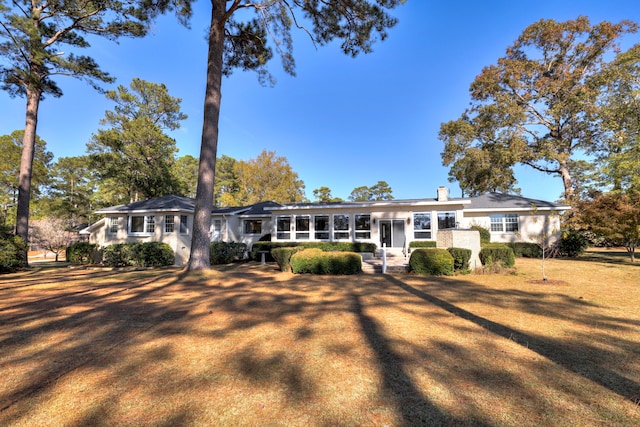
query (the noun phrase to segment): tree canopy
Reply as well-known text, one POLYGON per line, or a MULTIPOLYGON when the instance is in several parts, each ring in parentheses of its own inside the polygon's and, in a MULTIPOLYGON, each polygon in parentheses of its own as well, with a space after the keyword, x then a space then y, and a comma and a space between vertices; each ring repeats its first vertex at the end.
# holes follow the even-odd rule
POLYGON ((357 187, 353 189, 349 197, 349 200, 354 201, 368 201, 391 200, 394 198, 392 194, 392 190, 386 181, 378 181, 376 184, 370 187, 364 186, 357 187))
POLYGON ((173 130, 179 128, 181 120, 187 117, 179 111, 181 99, 170 96, 165 85, 147 82, 140 79, 134 79, 130 85, 130 90, 121 85, 117 89, 106 93, 107 98, 117 103, 114 110, 107 111, 101 124, 111 126, 106 129, 99 129, 87 146, 91 164, 103 182, 103 186, 109 184, 118 188, 118 193, 127 202, 170 194, 181 193, 181 182, 174 174, 173 165, 177 148, 174 140, 165 134, 164 130, 173 130))
POLYGON ((565 198, 571 199, 574 193, 572 162, 579 155, 592 154, 602 147, 601 143, 606 133, 599 119, 599 101, 602 89, 607 56, 618 50, 618 39, 625 34, 637 32, 637 25, 629 20, 614 24, 605 21, 593 26, 587 17, 582 16, 562 23, 543 19, 527 27, 496 64, 485 67, 470 86, 471 105, 458 120, 442 124, 439 138, 444 141, 443 165, 450 166, 450 181, 458 180, 466 193, 471 194, 494 190, 511 190, 515 183, 512 167, 517 164, 527 165, 539 171, 561 177, 563 184, 565 198))
POLYGON ((341 198, 332 196, 330 187, 322 186, 319 188, 313 190, 313 194, 316 200, 321 203, 340 202, 344 201, 341 198))

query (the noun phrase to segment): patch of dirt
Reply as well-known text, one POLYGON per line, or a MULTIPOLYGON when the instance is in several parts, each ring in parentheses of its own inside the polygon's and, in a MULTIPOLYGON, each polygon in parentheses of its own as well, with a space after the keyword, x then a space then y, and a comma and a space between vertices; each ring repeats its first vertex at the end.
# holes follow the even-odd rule
POLYGON ((541 279, 537 280, 529 280, 525 282, 531 284, 552 285, 567 285, 567 282, 562 280, 548 280, 550 279, 544 280, 541 279))

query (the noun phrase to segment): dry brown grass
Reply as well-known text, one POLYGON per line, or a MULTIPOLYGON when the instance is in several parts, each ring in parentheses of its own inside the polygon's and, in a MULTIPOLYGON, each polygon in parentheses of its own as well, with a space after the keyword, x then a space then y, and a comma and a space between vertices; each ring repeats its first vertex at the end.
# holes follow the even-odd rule
POLYGON ((246 425, 329 426, 462 425, 497 426, 545 425, 562 426, 640 426, 640 266, 596 261, 549 260, 545 267, 551 283, 539 284, 540 261, 518 259, 516 275, 474 275, 445 278, 368 275, 344 277, 296 276, 278 272, 271 265, 248 264, 226 267, 210 273, 188 274, 175 270, 116 272, 107 270, 43 269, 0 277, 0 425, 246 425))

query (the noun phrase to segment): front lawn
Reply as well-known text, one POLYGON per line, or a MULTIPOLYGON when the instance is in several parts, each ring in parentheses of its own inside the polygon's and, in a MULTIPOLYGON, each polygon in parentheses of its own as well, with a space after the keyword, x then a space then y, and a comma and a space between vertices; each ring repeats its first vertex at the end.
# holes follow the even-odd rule
POLYGON ((44 269, 0 276, 0 425, 225 425, 348 426, 453 425, 508 426, 539 425, 568 426, 640 426, 640 266, 595 260, 548 260, 545 267, 549 282, 540 283, 540 260, 517 259, 517 275, 474 275, 436 278, 405 275, 310 276, 276 272, 276 266, 253 263, 224 266, 212 272, 189 274, 173 269, 120 272, 107 270, 44 269))

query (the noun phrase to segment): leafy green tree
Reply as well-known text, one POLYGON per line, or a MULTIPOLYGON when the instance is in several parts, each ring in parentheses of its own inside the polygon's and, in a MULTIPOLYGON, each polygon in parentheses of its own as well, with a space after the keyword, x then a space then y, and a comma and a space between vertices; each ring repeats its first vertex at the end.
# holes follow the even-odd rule
POLYGON ((55 79, 59 76, 70 76, 85 80, 95 88, 101 83, 110 83, 114 79, 99 67, 91 57, 76 54, 78 49, 90 47, 85 35, 101 36, 113 40, 125 36, 145 36, 149 19, 160 13, 177 6, 184 17, 190 15, 190 3, 166 0, 155 2, 106 0, 95 2, 0 0, 0 87, 12 96, 24 96, 26 100, 26 122, 23 138, 18 189, 16 233, 28 241, 28 227, 33 161, 35 155, 38 114, 40 101, 47 95, 58 97, 63 94, 55 79))
POLYGON ((331 194, 331 188, 324 186, 313 190, 313 194, 316 200, 321 203, 342 202, 343 200, 338 197, 333 197, 331 194))
POLYGON ((76 157, 64 157, 57 159, 51 170, 49 188, 47 198, 47 213, 54 218, 62 218, 67 220, 66 227, 74 229, 80 225, 91 222, 93 208, 93 196, 96 190, 97 184, 95 175, 89 167, 89 159, 86 155, 76 157))
POLYGON ((240 188, 236 168, 237 160, 227 155, 223 155, 217 159, 216 165, 215 190, 214 200, 216 206, 233 206, 238 204, 236 198, 240 188))
MULTIPOLYGON (((470 108, 456 121, 442 124, 440 138, 446 143, 442 161, 445 166, 454 165, 454 177, 470 166, 473 174, 477 174, 472 162, 462 160, 473 147, 481 151, 471 154, 494 163, 494 172, 505 174, 506 179, 498 185, 509 187, 513 182, 511 168, 516 164, 527 165, 539 171, 560 177, 563 181, 565 198, 570 201, 575 191, 570 161, 577 155, 596 151, 605 133, 597 119, 600 82, 606 57, 617 49, 617 40, 624 34, 637 32, 637 25, 629 20, 614 24, 605 21, 593 26, 585 16, 567 21, 541 20, 527 27, 497 64, 485 67, 470 86, 472 102, 470 108)), ((480 182, 488 188, 495 184, 485 182, 491 178, 486 175, 480 182)), ((476 177, 472 176, 463 183, 467 187, 475 183, 476 177)))
POLYGON ((386 181, 378 181, 376 184, 370 187, 362 186, 354 188, 349 196, 349 200, 354 201, 362 201, 385 200, 393 200, 392 190, 386 181))
POLYGON ((235 195, 235 205, 245 205, 268 201, 284 203, 300 202, 304 200, 304 182, 298 178, 298 174, 293 171, 286 158, 282 156, 277 156, 275 152, 265 150, 255 159, 236 162, 235 168, 238 179, 239 190, 235 195))
POLYGON ((131 91, 122 85, 115 91, 108 91, 105 96, 116 103, 114 110, 106 112, 101 124, 112 127, 99 130, 87 145, 91 165, 96 171, 100 179, 118 187, 119 191, 130 201, 176 193, 180 193, 180 184, 172 170, 177 150, 174 140, 167 136, 163 131, 177 129, 186 116, 180 112, 181 99, 170 96, 165 85, 152 83, 136 78, 130 84, 131 91))
POLYGON ((601 187, 608 187, 616 191, 633 189, 640 192, 640 96, 640 45, 636 45, 627 51, 619 54, 607 67, 601 78, 604 88, 601 101, 600 118, 604 127, 608 132, 602 142, 602 146, 598 160, 600 167, 599 183, 601 187))
POLYGON ((366 0, 302 1, 278 0, 256 3, 246 3, 239 0, 212 0, 212 11, 209 29, 208 63, 204 107, 204 117, 194 221, 194 229, 188 270, 210 269, 209 255, 210 245, 209 234, 213 201, 221 95, 222 75, 228 75, 236 68, 256 71, 261 81, 271 80, 266 67, 275 49, 281 58, 284 70, 293 76, 295 67, 291 30, 293 26, 307 32, 317 45, 326 45, 339 38, 343 52, 354 57, 361 53, 371 52, 373 44, 378 40, 386 38, 388 29, 395 25, 396 20, 387 13, 405 0, 366 0), (301 24, 304 17, 309 23, 309 28, 301 24), (271 37, 273 47, 266 41, 271 37))
POLYGON ((177 158, 172 167, 172 173, 179 183, 180 189, 178 194, 189 197, 195 198, 198 169, 198 159, 190 155, 185 155, 177 158))
MULTIPOLYGON (((0 136, 0 204, 3 210, 3 223, 6 223, 9 209, 15 206, 18 196, 20 168, 20 158, 22 150, 24 130, 17 130, 8 135, 0 136)), ((53 154, 47 150, 46 142, 36 135, 34 158, 32 165, 32 181, 31 190, 37 197, 41 194, 48 181, 50 164, 53 158, 53 154)))

